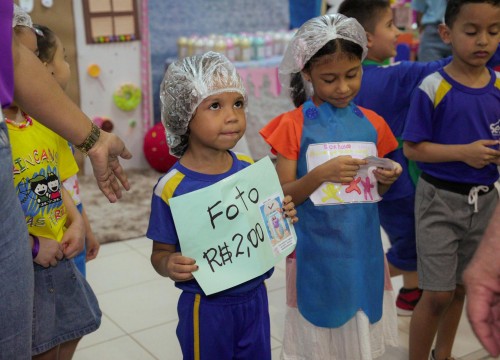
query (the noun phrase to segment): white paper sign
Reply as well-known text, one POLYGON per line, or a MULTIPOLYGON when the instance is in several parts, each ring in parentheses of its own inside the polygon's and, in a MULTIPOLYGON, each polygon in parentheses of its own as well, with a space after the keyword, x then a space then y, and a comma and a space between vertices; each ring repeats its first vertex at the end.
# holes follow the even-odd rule
POLYGON ((381 200, 377 187, 377 180, 373 174, 373 170, 378 167, 392 166, 392 162, 388 163, 383 159, 376 157, 377 151, 375 144, 367 142, 338 142, 334 143, 322 143, 309 145, 306 155, 308 171, 336 157, 348 155, 354 158, 363 159, 368 158, 369 164, 360 168, 357 175, 353 181, 349 183, 341 183, 325 182, 311 194, 310 199, 316 206, 366 202, 376 202, 381 200))

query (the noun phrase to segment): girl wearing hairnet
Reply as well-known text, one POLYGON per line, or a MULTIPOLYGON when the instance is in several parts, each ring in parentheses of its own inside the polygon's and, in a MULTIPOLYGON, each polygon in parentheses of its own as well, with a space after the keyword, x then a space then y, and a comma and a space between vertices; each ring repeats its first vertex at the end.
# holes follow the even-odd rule
POLYGON ((401 173, 401 166, 393 161, 368 162, 367 157, 382 157, 397 148, 397 142, 384 120, 372 111, 357 106, 352 102, 360 88, 362 73, 361 63, 367 52, 365 31, 357 21, 339 14, 331 14, 309 20, 297 32, 289 44, 279 68, 280 81, 284 89, 288 91, 297 109, 278 116, 261 130, 261 134, 277 156, 277 171, 285 193, 292 195, 301 219, 295 227, 298 239, 296 250, 287 261, 287 310, 282 354, 284 359, 357 359, 371 359, 382 355, 387 344, 398 346, 397 323, 392 290, 384 291, 384 257, 376 202, 401 173))
MULTIPOLYGON (((153 240, 152 265, 160 275, 171 278, 182 292, 177 306, 179 321, 177 333, 184 359, 216 359, 221 360, 244 359, 271 359, 270 326, 267 295, 264 280, 271 276, 273 269, 251 280, 216 294, 206 296, 192 274, 198 268, 194 260, 182 255, 169 204, 170 199, 211 185, 249 166, 253 161, 247 156, 230 151, 243 135, 246 127, 246 109, 247 96, 241 80, 234 67, 222 54, 212 52, 182 59, 170 65, 163 80, 160 90, 162 121, 166 129, 167 141, 171 154, 180 158, 154 188, 147 237, 153 240)), ((293 221, 297 220, 292 200, 288 195, 283 202, 287 216, 293 221)))

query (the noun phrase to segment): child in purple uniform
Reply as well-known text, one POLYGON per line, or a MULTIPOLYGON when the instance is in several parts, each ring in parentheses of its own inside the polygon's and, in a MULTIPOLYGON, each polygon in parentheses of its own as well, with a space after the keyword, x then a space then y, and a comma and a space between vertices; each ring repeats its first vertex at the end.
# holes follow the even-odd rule
MULTIPOLYGON (((239 285, 207 297, 191 273, 198 269, 193 259, 183 256, 169 205, 169 199, 209 186, 249 166, 253 161, 247 156, 230 151, 243 135, 246 127, 245 109, 247 98, 242 82, 233 65, 221 54, 209 52, 202 55, 185 58, 170 65, 161 86, 162 120, 167 132, 167 140, 171 154, 180 158, 154 188, 151 213, 147 237, 153 240, 151 262, 158 273, 175 281, 175 285, 182 290, 178 305, 179 322, 177 332, 184 359, 217 359, 221 360, 244 359, 271 360, 270 327, 267 293, 264 280, 270 277, 273 270, 239 285)), ((285 213, 292 222, 297 220, 292 200, 288 195, 283 202, 285 213)))
POLYGON ((431 359, 448 359, 451 355, 454 340, 461 314, 465 295, 462 273, 472 257, 498 202, 498 195, 494 185, 499 177, 497 166, 500 162, 500 133, 498 129, 500 114, 500 74, 486 67, 487 62, 495 51, 500 40, 500 0, 449 0, 445 16, 445 25, 440 26, 440 33, 444 41, 452 46, 453 60, 443 68, 425 78, 415 92, 411 102, 406 125, 403 135, 405 156, 416 161, 422 172, 417 185, 415 210, 419 284, 424 293, 415 309, 410 325, 410 342, 409 351, 411 360, 427 359, 435 336, 437 333, 435 348, 432 352, 431 359))

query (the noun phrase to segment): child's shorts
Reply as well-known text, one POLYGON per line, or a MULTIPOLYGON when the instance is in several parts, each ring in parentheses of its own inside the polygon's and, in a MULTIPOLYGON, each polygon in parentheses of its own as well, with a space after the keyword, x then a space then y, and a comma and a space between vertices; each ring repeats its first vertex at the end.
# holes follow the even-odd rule
POLYGON ((389 200, 383 200, 378 203, 378 207, 381 225, 388 236, 391 246, 388 250, 386 255, 388 262, 397 268, 406 271, 417 271, 417 260, 415 230, 415 195, 413 192, 411 195, 402 198, 389 200))
POLYGON ((245 293, 231 296, 205 296, 184 291, 181 295, 178 304, 179 323, 177 327, 177 334, 183 354, 183 360, 215 359, 220 360, 230 360, 234 359, 247 360, 271 360, 270 327, 267 292, 265 285, 261 284, 257 288, 245 293))
POLYGON ((71 340, 77 339, 98 329, 101 322, 101 312, 99 308, 97 299, 89 285, 78 270, 72 260, 63 259, 54 267, 45 268, 34 263, 35 281, 35 290, 33 316, 32 349, 32 355, 40 354, 49 350, 58 345, 71 340))
POLYGON ((416 220, 419 287, 425 290, 436 291, 452 291, 456 288, 456 284, 463 284, 462 274, 475 252, 498 202, 499 194, 494 188, 486 193, 480 192, 477 198, 478 212, 474 212, 475 206, 470 204, 468 194, 447 190, 430 183, 428 175, 424 175, 419 180, 417 185, 415 215, 416 220))

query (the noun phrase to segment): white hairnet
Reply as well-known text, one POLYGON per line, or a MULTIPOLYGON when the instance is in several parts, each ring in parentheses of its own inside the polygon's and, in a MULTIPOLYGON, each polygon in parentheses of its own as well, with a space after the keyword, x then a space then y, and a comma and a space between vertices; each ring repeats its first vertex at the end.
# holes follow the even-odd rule
POLYGON ((225 92, 236 92, 241 94, 247 103, 247 96, 241 79, 234 66, 224 55, 214 52, 208 52, 204 54, 185 58, 172 63, 168 68, 160 87, 161 113, 161 120, 166 129, 167 141, 171 154, 178 157, 182 156, 186 149, 188 137, 188 125, 200 103, 209 96, 225 92))
MULTIPOLYGON (((328 14, 308 20, 300 27, 295 34, 288 45, 282 60, 279 66, 279 77, 282 87, 287 90, 290 90, 290 83, 291 75, 302 71, 306 63, 324 46, 330 41, 338 38, 350 41, 361 46, 363 50, 362 55, 362 61, 366 56, 368 51, 366 33, 364 29, 356 19, 347 17, 341 14, 328 14)), ((306 88, 309 96, 312 95, 312 88, 308 82, 306 88)))
POLYGON ((29 14, 20 7, 18 5, 14 4, 14 12, 13 16, 12 25, 13 28, 17 26, 25 26, 31 28, 33 28, 33 23, 31 18, 29 14))

